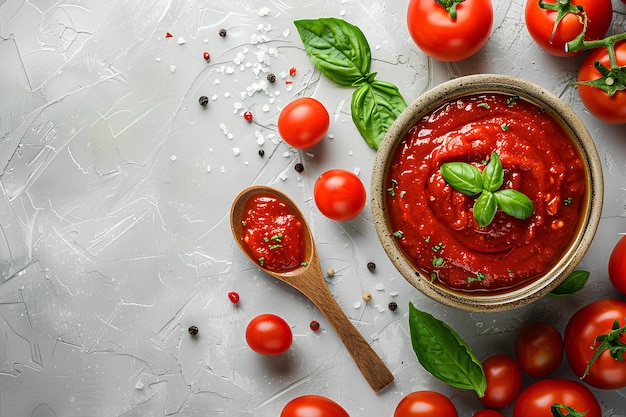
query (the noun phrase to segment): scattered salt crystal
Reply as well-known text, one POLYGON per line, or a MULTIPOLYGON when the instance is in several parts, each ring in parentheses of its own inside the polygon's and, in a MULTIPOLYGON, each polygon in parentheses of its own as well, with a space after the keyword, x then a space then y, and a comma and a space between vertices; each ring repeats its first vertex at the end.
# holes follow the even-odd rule
POLYGON ((207 38, 203 40, 204 43, 208 43, 209 41, 209 39, 207 38))
POLYGON ((244 161, 244 165, 249 165, 249 161, 244 161))
POLYGON ((170 64, 170 72, 174 73, 176 70, 176 66, 172 64, 171 66, 170 64))
POLYGON ((336 136, 332 133, 330 133, 326 136, 330 139, 334 139, 335 137, 336 136))
POLYGON ((233 153, 236 156, 240 155, 240 149, 236 147, 234 147, 233 149, 232 147, 233 153))
POLYGON ((160 57, 156 57, 155 59, 157 62, 161 62, 162 59, 160 57))
POLYGON ((379 313, 381 313, 385 311, 385 309, 382 305, 378 304, 377 303, 374 307, 376 308, 379 313))
POLYGON ((400 294, 396 291, 394 291, 390 293, 390 296, 392 297, 396 297, 400 294))
POLYGON ((379 291, 383 291, 384 289, 385 288, 383 283, 378 283, 375 287, 375 289, 379 291))
POLYGON ((234 73, 234 69, 233 68, 229 66, 229 67, 226 68, 226 72, 227 74, 231 74, 234 73))
POLYGON ((224 123, 220 123, 219 128, 223 131, 221 132, 226 133, 228 131, 226 125, 224 123))
POLYGON ((183 37, 179 37, 178 40, 178 44, 181 45, 186 43, 185 39, 183 37))
POLYGON ((221 173, 225 173, 226 171, 225 167, 223 166, 221 166, 220 171, 221 173))
POLYGON ((219 79, 215 79, 214 81, 214 85, 218 85, 222 83, 221 82, 219 79))
POLYGON ((351 150, 351 151, 348 152, 348 155, 351 156, 355 153, 351 150))
POLYGON ((173 163, 174 162, 177 160, 177 156, 175 155, 171 155, 170 159, 173 163))
POLYGON ((340 13, 341 16, 345 16, 346 15, 346 11, 345 10, 341 10, 340 13))
POLYGON ((228 139, 232 140, 234 137, 235 136, 231 133, 229 133, 226 135, 228 139))
POLYGON ((362 303, 363 302, 358 301, 356 303, 355 301, 354 307, 355 309, 359 309, 361 307, 362 303))
POLYGON ((291 154, 287 151, 286 150, 283 154, 284 157, 286 158, 290 157, 291 154))
POLYGON ((228 98, 228 96, 229 98, 231 94, 230 93, 230 92, 225 92, 224 95, 224 97, 228 98))
POLYGON ((209 165, 207 165, 207 172, 209 172, 210 174, 211 170, 211 166, 209 165))
POLYGON ((283 32, 283 36, 285 37, 289 37, 288 36, 290 33, 289 29, 285 29, 283 32))
POLYGON ((219 95, 215 94, 211 97, 212 102, 213 101, 217 100, 218 96, 219 95))
POLYGON ((260 16, 268 16, 270 12, 270 9, 266 7, 262 7, 259 11, 258 14, 260 16))
POLYGON ((135 389, 140 390, 142 390, 144 388, 144 384, 140 381, 137 381, 136 386, 135 384, 135 389))
POLYGON ((359 167, 355 167, 353 172, 354 172, 355 175, 359 176, 360 174, 360 169, 359 167))
POLYGON ((270 108, 271 107, 267 104, 265 104, 262 108, 263 111, 265 112, 269 112, 270 108))
POLYGON ((279 177, 281 180, 286 181, 287 179, 287 177, 285 173, 281 173, 279 177))

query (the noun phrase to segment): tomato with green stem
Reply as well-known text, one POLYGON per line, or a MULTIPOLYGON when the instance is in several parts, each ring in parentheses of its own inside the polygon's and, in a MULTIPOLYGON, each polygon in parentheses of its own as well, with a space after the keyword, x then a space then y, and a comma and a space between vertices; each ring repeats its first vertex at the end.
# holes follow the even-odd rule
POLYGON ((341 169, 332 169, 321 174, 316 181, 313 189, 315 203, 322 214, 331 219, 337 221, 346 221, 351 220, 358 216, 364 208, 366 201, 366 190, 363 184, 357 175, 349 171, 341 169))
POLYGON ((427 390, 422 390, 409 393, 398 403, 394 413, 394 417, 458 417, 458 412, 452 401, 439 392, 427 390))
POLYGON ((502 408, 512 404, 519 394, 522 386, 522 373, 520 368, 516 361, 510 356, 502 354, 498 354, 487 358, 482 364, 486 379, 487 384, 484 396, 479 398, 480 402, 485 406, 489 408, 502 408))
POLYGON ((626 386, 626 363, 624 355, 626 351, 626 302, 615 299, 603 299, 591 303, 577 311, 568 321, 564 334, 565 349, 566 357, 574 373, 591 386, 602 389, 619 389, 626 386))
POLYGON ((597 40, 603 37, 610 26, 612 18, 612 4, 610 0, 527 0, 525 8, 525 21, 527 29, 532 38, 542 49, 551 54, 559 57, 574 56, 582 51, 568 52, 565 45, 585 31, 584 40, 597 40), (583 11, 586 15, 587 24, 585 29, 585 18, 583 11))
POLYGON ((518 334, 515 345, 515 352, 516 360, 522 370, 527 374, 533 377, 540 377, 548 375, 557 369, 562 360, 564 353, 563 339, 558 329, 549 323, 536 321, 524 325, 518 334))
POLYGON ((614 124, 626 124, 626 40, 621 40, 612 45, 598 47, 590 52, 582 63, 578 73, 577 86, 579 95, 586 108, 597 118, 607 123, 614 124))
POLYGON ((341 407, 338 403, 328 398, 318 395, 304 395, 293 399, 287 403, 281 412, 280 417, 350 417, 346 410, 341 407))
POLYGON ((608 265, 608 274, 611 282, 614 287, 623 294, 626 294, 626 235, 623 235, 614 247, 609 258, 608 265))
POLYGON ((260 314, 251 320, 246 329, 245 335, 247 343, 252 350, 260 354, 270 356, 281 354, 288 350, 292 343, 293 335, 289 325, 282 317, 272 314, 260 314))
POLYGON ((416 44, 424 53, 438 60, 448 62, 460 61, 473 55, 482 48, 490 36, 493 23, 493 8, 491 0, 410 0, 407 15, 407 24, 409 33, 416 44))
POLYGON ((513 417, 552 417, 556 415, 578 417, 601 417, 602 413, 601 408, 597 400, 591 391, 581 383, 573 380, 557 379, 543 379, 532 384, 523 391, 518 398, 513 408, 513 417))

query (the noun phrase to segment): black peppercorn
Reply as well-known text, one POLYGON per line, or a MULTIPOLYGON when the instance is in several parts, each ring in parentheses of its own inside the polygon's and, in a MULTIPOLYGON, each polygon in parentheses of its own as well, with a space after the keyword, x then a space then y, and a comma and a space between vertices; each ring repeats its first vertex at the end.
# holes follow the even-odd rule
POLYGON ((199 97, 199 102, 201 106, 205 106, 207 105, 209 101, 208 97, 203 95, 204 96, 199 97))
POLYGON ((302 163, 296 163, 294 166, 295 171, 299 173, 303 172, 304 171, 304 167, 302 163))
POLYGON ((197 326, 190 326, 188 330, 189 334, 194 336, 198 334, 199 330, 197 326))
POLYGON ((265 155, 265 151, 263 149, 259 149, 258 154, 261 158, 262 157, 265 155))
POLYGON ((368 262, 367 265, 367 269, 372 272, 376 269, 376 266, 374 262, 368 262))
POLYGON ((223 28, 219 30, 219 36, 221 37, 225 37, 227 33, 227 30, 223 28))
POLYGON ((269 73, 267 76, 267 78, 268 82, 273 83, 276 81, 276 75, 273 73, 269 73))
POLYGON ((393 301, 389 303, 388 307, 390 311, 394 311, 396 310, 398 306, 396 302, 393 301))

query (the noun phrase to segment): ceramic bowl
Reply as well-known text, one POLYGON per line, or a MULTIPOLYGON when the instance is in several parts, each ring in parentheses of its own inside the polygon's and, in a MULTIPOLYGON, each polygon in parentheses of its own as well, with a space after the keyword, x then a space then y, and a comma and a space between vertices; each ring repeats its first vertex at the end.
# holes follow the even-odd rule
POLYGON ((371 206, 377 234, 390 260, 404 278, 425 295, 445 305, 468 311, 502 311, 524 306, 546 295, 553 290, 574 270, 589 248, 599 223, 603 198, 603 178, 601 164, 594 142, 582 121, 570 107, 551 92, 529 81, 507 76, 483 74, 457 78, 442 84, 426 92, 404 110, 391 127, 377 152, 371 178, 371 206), (395 150, 410 129, 427 114, 453 99, 468 95, 489 92, 517 96, 533 103, 551 114, 569 135, 579 152, 584 164, 587 187, 582 208, 581 219, 572 239, 560 258, 539 276, 528 282, 515 287, 498 291, 461 291, 436 283, 415 267, 397 243, 390 226, 386 204, 389 182, 388 173, 390 162, 395 150))

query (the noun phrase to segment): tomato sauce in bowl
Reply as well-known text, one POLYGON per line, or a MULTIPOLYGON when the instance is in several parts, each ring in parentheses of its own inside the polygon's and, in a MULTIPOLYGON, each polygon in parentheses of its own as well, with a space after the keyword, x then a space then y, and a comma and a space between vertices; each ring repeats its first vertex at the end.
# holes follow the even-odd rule
POLYGON ((513 96, 495 93, 469 95, 452 100, 426 115, 411 128, 396 149, 388 168, 386 202, 390 225, 400 247, 424 275, 455 290, 471 291, 510 288, 539 276, 555 262, 567 247, 578 226, 581 211, 585 203, 586 181, 582 158, 567 133, 553 117, 532 103, 513 96), (482 170, 493 151, 498 154, 504 170, 504 188, 518 190, 530 198, 535 210, 528 219, 517 219, 499 210, 490 224, 482 227, 477 224, 472 211, 476 197, 466 195, 452 188, 443 177, 440 170, 442 163, 459 161, 471 164, 482 170))
POLYGON ((537 300, 556 288, 577 266, 591 244, 600 220, 604 192, 601 162, 592 138, 582 121, 570 107, 554 94, 531 82, 519 78, 494 74, 478 74, 456 78, 428 90, 407 107, 391 126, 379 148, 374 162, 371 185, 371 209, 378 237, 390 260, 403 277, 424 294, 446 305, 471 311, 501 311, 519 307, 537 300))

